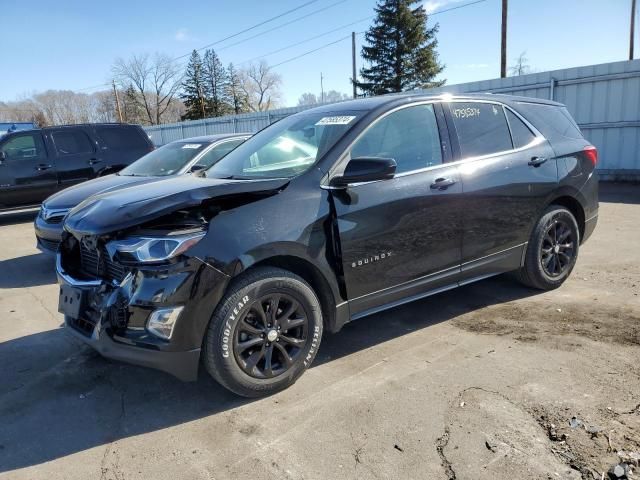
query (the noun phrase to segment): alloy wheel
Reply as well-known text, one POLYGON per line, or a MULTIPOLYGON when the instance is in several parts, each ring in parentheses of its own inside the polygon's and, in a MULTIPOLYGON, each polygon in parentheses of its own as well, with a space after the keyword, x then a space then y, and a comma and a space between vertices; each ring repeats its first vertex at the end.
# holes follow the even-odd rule
POLYGON ((301 304, 292 297, 284 294, 268 294, 254 302, 238 322, 234 333, 233 350, 236 361, 242 370, 251 377, 264 379, 273 378, 283 374, 291 368, 301 356, 302 352, 308 341, 308 317, 301 304))
POLYGON ((554 219, 547 229, 543 238, 541 249, 541 264, 543 269, 546 274, 552 277, 557 277, 563 274, 570 266, 573 260, 575 253, 575 240, 573 232, 569 224, 560 219, 554 219))

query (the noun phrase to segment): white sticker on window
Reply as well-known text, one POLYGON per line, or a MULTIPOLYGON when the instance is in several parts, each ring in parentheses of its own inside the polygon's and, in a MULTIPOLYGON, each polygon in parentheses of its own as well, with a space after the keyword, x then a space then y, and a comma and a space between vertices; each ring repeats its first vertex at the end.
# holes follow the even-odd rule
POLYGON ((329 117, 324 117, 318 121, 315 125, 319 126, 322 125, 346 125, 350 123, 356 116, 331 116, 329 117))
POLYGON ((184 149, 197 149, 201 147, 203 145, 201 144, 196 144, 188 143, 190 144, 185 144, 181 147, 184 149))
POLYGON ((475 107, 467 107, 465 108, 451 108, 451 112, 456 119, 465 119, 475 117, 480 117, 480 109, 475 107))

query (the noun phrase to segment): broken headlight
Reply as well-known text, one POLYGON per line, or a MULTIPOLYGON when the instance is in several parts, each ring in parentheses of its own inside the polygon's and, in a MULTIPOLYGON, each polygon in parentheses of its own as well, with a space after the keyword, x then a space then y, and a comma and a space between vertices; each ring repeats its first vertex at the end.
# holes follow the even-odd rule
POLYGON ((196 233, 184 234, 172 236, 152 237, 133 237, 112 241, 107 244, 107 249, 116 251, 124 262, 134 262, 145 263, 166 261, 183 253, 188 249, 197 243, 205 236, 206 232, 198 232, 196 233))

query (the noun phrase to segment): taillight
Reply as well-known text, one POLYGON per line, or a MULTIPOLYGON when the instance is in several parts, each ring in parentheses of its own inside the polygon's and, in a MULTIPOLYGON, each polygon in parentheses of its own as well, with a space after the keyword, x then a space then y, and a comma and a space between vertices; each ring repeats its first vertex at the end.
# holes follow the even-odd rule
POLYGON ((598 159, 598 152, 596 147, 594 146, 588 146, 583 149, 583 151, 587 159, 592 163, 593 167, 595 167, 597 163, 598 159))

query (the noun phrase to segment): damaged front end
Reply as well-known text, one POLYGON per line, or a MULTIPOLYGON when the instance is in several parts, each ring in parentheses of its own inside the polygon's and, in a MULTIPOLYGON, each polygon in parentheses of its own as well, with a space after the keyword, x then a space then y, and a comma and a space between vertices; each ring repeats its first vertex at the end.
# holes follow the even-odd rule
POLYGON ((57 257, 57 272, 60 285, 59 309, 65 316, 65 324, 73 333, 106 357, 159 369, 187 381, 196 379, 202 337, 211 313, 211 303, 221 296, 228 281, 228 277, 199 259, 178 254, 164 259, 159 258, 160 252, 172 253, 174 244, 185 245, 185 238, 201 238, 205 231, 138 230, 120 236, 75 236, 66 232, 57 257), (163 235, 170 239, 170 246, 157 246, 163 235), (180 241, 175 241, 176 235, 180 235, 180 241))
POLYGON ((202 341, 209 321, 231 278, 204 258, 216 247, 208 234, 211 220, 221 212, 275 193, 283 186, 282 182, 263 182, 225 183, 219 180, 177 178, 159 182, 154 186, 141 186, 91 198, 72 210, 65 221, 65 230, 56 263, 60 292, 59 308, 70 331, 106 357, 163 370, 183 380, 196 380, 202 341))

